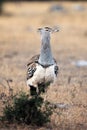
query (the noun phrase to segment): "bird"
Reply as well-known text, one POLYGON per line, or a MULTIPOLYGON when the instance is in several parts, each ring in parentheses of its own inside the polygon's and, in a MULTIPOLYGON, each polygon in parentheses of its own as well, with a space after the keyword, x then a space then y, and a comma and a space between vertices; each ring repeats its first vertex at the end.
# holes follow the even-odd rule
POLYGON ((45 92, 46 87, 52 83, 56 81, 58 75, 59 65, 58 67, 57 62, 54 57, 53 58, 50 42, 50 38, 51 40, 50 36, 53 32, 57 32, 60 30, 56 27, 53 28, 49 27, 41 27, 43 28, 38 28, 38 32, 40 32, 41 38, 41 45, 40 54, 33 56, 29 61, 27 65, 27 86, 31 87, 30 88, 30 91, 31 95, 35 95, 38 94, 38 96, 41 92, 45 92))

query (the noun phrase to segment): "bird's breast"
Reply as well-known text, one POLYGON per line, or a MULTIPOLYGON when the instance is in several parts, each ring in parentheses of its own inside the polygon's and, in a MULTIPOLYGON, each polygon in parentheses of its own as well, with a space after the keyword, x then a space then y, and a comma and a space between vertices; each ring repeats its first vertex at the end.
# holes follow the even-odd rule
POLYGON ((53 82, 55 79, 54 66, 54 65, 47 67, 45 73, 45 81, 48 82, 53 82))
POLYGON ((32 85, 36 87, 37 87, 38 83, 39 83, 46 82, 44 83, 49 82, 53 82, 55 78, 54 67, 54 65, 47 67, 46 68, 42 66, 37 64, 35 73, 34 73, 33 77, 28 80, 27 83, 28 85, 32 85))
POLYGON ((34 78, 38 81, 42 81, 45 77, 45 71, 47 70, 40 65, 37 65, 36 68, 36 72, 34 74, 34 78))
POLYGON ((38 67, 37 65, 37 70, 34 75, 36 80, 37 79, 40 81, 44 80, 42 81, 44 82, 53 81, 55 77, 54 69, 54 65, 44 68, 43 66, 39 65, 38 67))

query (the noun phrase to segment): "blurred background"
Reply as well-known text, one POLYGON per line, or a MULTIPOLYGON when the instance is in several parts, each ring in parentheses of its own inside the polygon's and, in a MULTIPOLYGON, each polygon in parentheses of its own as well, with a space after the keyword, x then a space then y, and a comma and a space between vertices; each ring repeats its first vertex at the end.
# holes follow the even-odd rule
POLYGON ((55 86, 52 85, 49 89, 47 94, 48 96, 47 98, 53 102, 55 102, 69 105, 70 106, 62 111, 62 115, 53 115, 52 120, 51 127, 55 130, 61 126, 62 128, 66 128, 82 130, 86 130, 87 126, 87 69, 87 1, 85 0, 80 1, 76 0, 69 1, 61 0, 57 0, 55 1, 51 0, 45 1, 41 0, 37 1, 15 0, 0 0, 0 93, 4 92, 8 92, 7 80, 12 81, 11 85, 14 90, 17 91, 21 89, 24 91, 28 91, 26 84, 26 65, 31 57, 36 54, 40 53, 40 35, 37 31, 37 28, 40 27, 48 26, 50 27, 59 26, 60 32, 52 34, 51 39, 51 44, 53 53, 58 63, 60 69, 58 78, 57 82, 55 86), (61 125, 63 121, 64 125, 61 125))

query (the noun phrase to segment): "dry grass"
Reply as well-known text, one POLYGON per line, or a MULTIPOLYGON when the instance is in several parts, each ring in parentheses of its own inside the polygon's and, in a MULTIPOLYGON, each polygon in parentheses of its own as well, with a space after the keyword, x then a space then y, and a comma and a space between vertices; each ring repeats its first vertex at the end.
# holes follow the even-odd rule
MULTIPOLYGON (((58 80, 56 85, 51 85, 45 97, 53 103, 62 104, 66 106, 62 108, 58 107, 57 111, 52 115, 51 123, 47 125, 42 128, 34 128, 31 126, 25 126, 24 124, 20 125, 14 124, 4 124, 0 123, 0 130, 34 130, 32 129, 41 130, 47 130, 45 129, 54 130, 86 130, 87 128, 87 67, 83 67, 79 68, 73 65, 72 62, 83 59, 87 60, 87 10, 83 11, 75 11, 72 7, 77 3, 64 3, 60 3, 69 11, 65 13, 57 12, 49 12, 49 8, 55 3, 25 3, 13 4, 9 3, 4 5, 6 13, 7 11, 10 16, 4 15, 0 17, 0 93, 4 92, 9 95, 8 87, 6 79, 11 79, 14 81, 10 85, 14 90, 16 92, 21 90, 29 92, 26 86, 26 65, 30 57, 36 54, 40 51, 40 37, 36 30, 38 27, 59 25, 61 29, 59 33, 53 34, 52 39, 52 48, 54 55, 58 62, 60 70, 58 80)), ((2 102, 0 99, 1 111, 3 110, 2 102)), ((84 5, 87 9, 87 5, 87 3, 81 3, 79 4, 84 5)))

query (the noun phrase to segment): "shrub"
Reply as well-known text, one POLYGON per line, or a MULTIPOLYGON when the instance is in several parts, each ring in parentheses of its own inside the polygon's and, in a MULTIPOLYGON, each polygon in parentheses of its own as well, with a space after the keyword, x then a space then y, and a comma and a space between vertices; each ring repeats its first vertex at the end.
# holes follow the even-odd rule
POLYGON ((19 93, 18 95, 12 96, 11 97, 9 102, 5 102, 5 107, 3 112, 3 116, 2 119, 5 120, 6 120, 11 123, 17 122, 18 123, 25 123, 29 125, 29 124, 33 125, 42 126, 48 122, 50 121, 50 117, 52 113, 53 109, 50 103, 51 102, 45 101, 44 100, 40 95, 38 95, 30 96, 23 92, 19 93))

